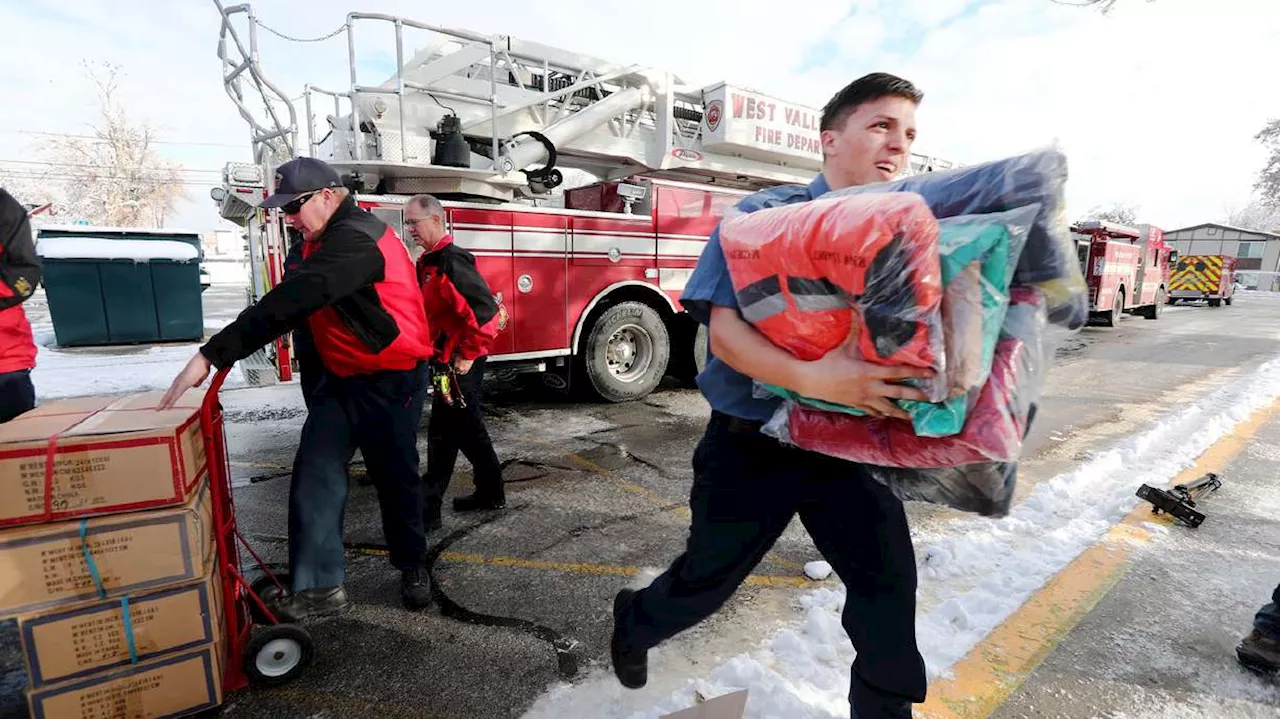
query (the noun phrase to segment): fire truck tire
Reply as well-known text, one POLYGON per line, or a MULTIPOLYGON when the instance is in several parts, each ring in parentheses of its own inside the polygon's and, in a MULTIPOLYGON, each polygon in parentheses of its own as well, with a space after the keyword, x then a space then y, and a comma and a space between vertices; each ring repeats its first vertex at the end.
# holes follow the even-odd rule
POLYGON ((314 657, 314 643, 308 631, 300 626, 289 624, 277 624, 256 629, 246 647, 244 661, 245 672, 253 684, 266 687, 280 686, 294 679, 311 664, 314 657))
POLYGON ((1151 320, 1157 320, 1161 317, 1162 308, 1165 303, 1165 293, 1163 289, 1159 289, 1154 304, 1144 307, 1141 312, 1142 316, 1146 319, 1151 320))
POLYGON ((1113 327, 1118 326, 1123 315, 1123 309, 1125 304, 1123 289, 1116 293, 1113 308, 1108 312, 1102 314, 1102 322, 1105 327, 1113 327))
POLYGON ((604 311, 592 324, 580 356, 580 363, 595 395, 609 402, 623 402, 641 399, 653 391, 666 373, 671 354, 670 334, 658 310, 640 302, 630 301, 620 303, 604 311))
POLYGON ((1208 306, 1213 307, 1219 307, 1221 304, 1221 299, 1215 298, 1208 300, 1208 306))

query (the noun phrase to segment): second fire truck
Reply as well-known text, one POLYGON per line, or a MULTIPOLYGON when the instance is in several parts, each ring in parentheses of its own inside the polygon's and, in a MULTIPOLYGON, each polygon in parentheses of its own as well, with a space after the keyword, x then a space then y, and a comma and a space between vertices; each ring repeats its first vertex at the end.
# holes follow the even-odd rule
POLYGON ((1082 267, 1089 289, 1091 318, 1106 326, 1115 326, 1125 313, 1133 313, 1152 320, 1158 319, 1169 295, 1170 258, 1173 250, 1163 239, 1163 231, 1149 224, 1133 227, 1106 221, 1086 221, 1072 227, 1077 239, 1082 267))

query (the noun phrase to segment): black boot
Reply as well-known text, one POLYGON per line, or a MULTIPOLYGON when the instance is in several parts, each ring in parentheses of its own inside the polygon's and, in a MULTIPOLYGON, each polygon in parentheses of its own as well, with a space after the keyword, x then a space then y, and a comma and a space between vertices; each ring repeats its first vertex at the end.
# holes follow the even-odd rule
POLYGON ((405 607, 411 610, 418 610, 428 607, 432 602, 432 594, 429 577, 426 571, 420 568, 402 570, 402 581, 401 585, 402 599, 405 607))
POLYGON ((1238 661, 1247 667, 1262 672, 1280 672, 1280 642, 1270 638, 1255 629, 1243 639, 1237 648, 1238 661))
POLYGON ((503 509, 505 505, 505 496, 501 495, 491 496, 477 492, 470 495, 453 498, 453 509, 457 512, 486 511, 503 509))
POLYGON ((266 602, 280 622, 298 623, 305 619, 342 613, 349 609, 350 603, 343 587, 340 585, 335 587, 305 589, 282 596, 278 594, 275 602, 266 602))
POLYGON ((424 506, 423 520, 424 524, 424 532, 429 534, 442 528, 442 513, 440 503, 432 500, 427 500, 424 506))
POLYGON ((622 589, 615 597, 613 607, 614 629, 611 641, 611 658, 615 674, 624 688, 639 689, 647 684, 647 651, 627 648, 622 638, 620 617, 636 592, 632 589, 622 589))

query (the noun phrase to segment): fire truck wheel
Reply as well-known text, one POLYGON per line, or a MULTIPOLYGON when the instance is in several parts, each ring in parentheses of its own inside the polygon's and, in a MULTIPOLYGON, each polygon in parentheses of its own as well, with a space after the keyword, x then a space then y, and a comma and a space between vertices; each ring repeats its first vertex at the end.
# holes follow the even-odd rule
POLYGON ((310 664, 314 657, 314 643, 309 633, 302 627, 290 624, 277 624, 260 628, 255 631, 246 648, 244 660, 246 674, 254 684, 270 687, 284 684, 292 680, 310 664))
POLYGON ((1159 289, 1154 304, 1147 306, 1142 309, 1142 315, 1145 319, 1152 320, 1158 320, 1161 315, 1163 306, 1165 303, 1165 294, 1163 289, 1159 289))
POLYGON ((1114 327, 1119 324, 1123 315, 1124 303, 1124 294, 1123 289, 1116 293, 1112 310, 1103 314, 1102 319, 1103 325, 1107 327, 1114 327))
POLYGON ((596 319, 591 329, 581 355, 582 365, 594 391, 602 399, 612 402, 622 402, 640 399, 649 394, 656 388, 666 372, 671 353, 670 338, 666 325, 657 311, 645 304, 633 301, 620 303, 608 309, 596 319))

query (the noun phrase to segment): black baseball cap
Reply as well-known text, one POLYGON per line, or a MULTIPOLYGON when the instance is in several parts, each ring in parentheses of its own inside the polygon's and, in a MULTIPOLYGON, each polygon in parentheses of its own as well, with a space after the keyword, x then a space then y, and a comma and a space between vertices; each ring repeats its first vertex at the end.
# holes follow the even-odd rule
POLYGON ((341 187, 342 183, 339 174, 327 163, 311 157, 298 157, 283 164, 277 169, 275 177, 276 188, 274 193, 264 201, 261 206, 269 209, 282 207, 302 195, 318 190, 341 187))

